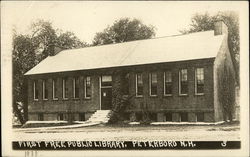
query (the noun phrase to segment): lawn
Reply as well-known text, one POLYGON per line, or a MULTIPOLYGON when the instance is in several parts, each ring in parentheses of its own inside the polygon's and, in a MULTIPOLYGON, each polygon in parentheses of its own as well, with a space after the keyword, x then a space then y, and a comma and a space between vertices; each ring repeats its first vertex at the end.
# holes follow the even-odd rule
POLYGON ((160 126, 144 125, 115 125, 93 126, 77 128, 58 129, 34 130, 27 130, 23 131, 19 129, 14 129, 14 139, 17 140, 179 140, 193 140, 191 141, 197 140, 212 141, 216 140, 219 141, 240 140, 239 132, 240 128, 238 123, 229 123, 231 124, 210 125, 206 126, 184 125, 164 125, 160 126))

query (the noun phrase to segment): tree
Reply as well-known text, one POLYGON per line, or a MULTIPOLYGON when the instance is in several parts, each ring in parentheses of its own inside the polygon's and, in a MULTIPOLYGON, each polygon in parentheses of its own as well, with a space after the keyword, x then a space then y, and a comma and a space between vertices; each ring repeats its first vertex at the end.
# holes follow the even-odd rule
POLYGON ((126 18, 122 18, 119 20, 115 21, 113 25, 106 28, 101 32, 96 33, 96 34, 93 41, 93 45, 99 45, 115 43, 119 43, 123 42, 136 40, 145 39, 151 38, 155 36, 155 29, 152 25, 148 26, 142 23, 140 20, 136 19, 130 20, 132 19, 126 18))
POLYGON ((26 109, 24 104, 28 103, 27 102, 27 94, 25 81, 24 74, 26 71, 35 65, 35 56, 34 49, 31 38, 27 36, 23 35, 18 35, 14 34, 13 45, 13 53, 12 51, 13 60, 12 64, 13 68, 13 110, 14 114, 19 120, 21 124, 25 123, 25 119, 27 119, 27 115, 24 113, 28 110, 26 109))
POLYGON ((70 32, 69 31, 65 32, 60 31, 60 32, 57 38, 56 45, 60 47, 62 47, 67 49, 80 48, 88 46, 86 42, 82 42, 74 33, 70 32))
POLYGON ((13 42, 13 48, 12 52, 13 62, 12 61, 13 67, 13 110, 14 114, 19 120, 23 125, 27 119, 27 89, 26 80, 24 76, 25 73, 32 68, 49 55, 54 53, 54 46, 59 46, 65 48, 65 49, 78 48, 87 46, 87 44, 76 37, 74 33, 70 32, 64 32, 56 30, 52 27, 52 23, 47 21, 39 20, 33 23, 32 22, 30 29, 32 33, 23 35, 21 34, 17 34, 14 29, 13 42))
POLYGON ((239 27, 239 17, 237 13, 232 11, 227 11, 225 12, 218 12, 217 14, 213 15, 209 15, 208 13, 200 14, 195 14, 191 19, 191 23, 189 28, 187 29, 181 30, 180 32, 184 34, 189 33, 204 31, 210 30, 214 30, 214 24, 216 21, 223 20, 226 25, 227 25, 228 29, 228 44, 229 48, 233 61, 234 66, 236 71, 236 80, 239 85, 239 58, 240 46, 239 27))

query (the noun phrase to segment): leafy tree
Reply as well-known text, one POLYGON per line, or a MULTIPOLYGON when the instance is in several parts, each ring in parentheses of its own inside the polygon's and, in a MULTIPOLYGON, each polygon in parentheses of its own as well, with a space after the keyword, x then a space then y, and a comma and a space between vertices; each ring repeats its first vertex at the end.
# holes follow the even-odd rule
POLYGON ((13 63, 12 61, 13 67, 13 110, 14 114, 19 120, 22 124, 24 123, 27 116, 25 113, 28 109, 23 105, 27 103, 27 94, 25 81, 24 74, 26 71, 35 65, 35 56, 34 49, 31 38, 27 36, 23 35, 18 35, 14 34, 13 45, 13 53, 12 51, 13 59, 13 63))
POLYGON ((72 32, 64 32, 53 29, 51 22, 46 21, 42 20, 39 20, 31 24, 31 33, 23 35, 21 34, 17 34, 14 30, 13 41, 13 51, 12 49, 13 65, 13 111, 15 115, 23 125, 27 119, 27 89, 26 83, 27 83, 25 79, 24 74, 25 73, 32 68, 49 55, 54 53, 54 46, 59 46, 66 49, 77 48, 88 46, 85 42, 80 41, 72 32))
POLYGON ((214 30, 214 25, 215 21, 222 20, 224 21, 228 28, 228 44, 229 48, 233 61, 236 72, 236 80, 238 84, 239 82, 239 58, 240 46, 239 27, 239 17, 237 13, 232 11, 227 11, 225 12, 218 12, 217 14, 213 15, 209 15, 208 13, 200 14, 195 14, 191 19, 191 23, 189 28, 187 29, 181 30, 180 32, 184 34, 189 33, 204 31, 210 30, 214 30))
POLYGON ((52 23, 48 21, 46 21, 39 19, 39 20, 31 24, 31 30, 32 32, 31 37, 33 45, 34 45, 37 59, 37 63, 44 59, 45 58, 52 53, 53 53, 53 47, 56 43, 57 37, 55 29, 52 27, 52 23))
POLYGON ((148 26, 142 23, 140 20, 136 19, 130 20, 132 19, 126 18, 122 18, 119 20, 115 21, 113 25, 106 28, 101 32, 96 33, 96 34, 93 41, 93 45, 99 45, 115 43, 119 43, 129 41, 144 39, 147 39, 155 36, 155 29, 152 25, 148 26))
POLYGON ((82 42, 74 33, 70 32, 69 31, 65 32, 60 31, 60 32, 57 38, 56 45, 60 47, 62 47, 67 49, 80 48, 88 46, 86 42, 82 42))

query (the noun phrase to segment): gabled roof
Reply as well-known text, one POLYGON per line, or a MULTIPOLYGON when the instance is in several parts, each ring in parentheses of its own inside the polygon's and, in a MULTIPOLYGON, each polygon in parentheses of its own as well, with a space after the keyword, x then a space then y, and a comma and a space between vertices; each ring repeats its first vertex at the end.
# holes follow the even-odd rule
POLYGON ((158 63, 178 61, 198 59, 212 58, 216 56, 222 43, 223 35, 214 36, 214 31, 208 31, 204 32, 201 32, 183 35, 166 37, 162 37, 150 39, 127 42, 115 44, 82 48, 80 49, 64 50, 54 56, 49 56, 25 74, 26 75, 49 73, 69 71, 95 69, 113 67, 158 63))

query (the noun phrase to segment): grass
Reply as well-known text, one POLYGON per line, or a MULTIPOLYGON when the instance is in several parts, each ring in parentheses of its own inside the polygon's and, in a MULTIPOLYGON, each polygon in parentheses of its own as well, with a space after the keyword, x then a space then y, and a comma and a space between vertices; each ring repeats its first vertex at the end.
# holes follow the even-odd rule
POLYGON ((51 127, 60 126, 64 126, 77 124, 79 123, 74 123, 70 124, 66 123, 29 123, 28 124, 24 124, 24 125, 20 127, 22 128, 32 128, 47 127, 51 127))

